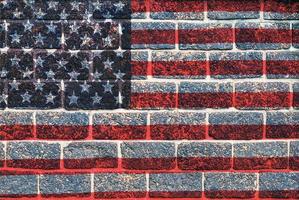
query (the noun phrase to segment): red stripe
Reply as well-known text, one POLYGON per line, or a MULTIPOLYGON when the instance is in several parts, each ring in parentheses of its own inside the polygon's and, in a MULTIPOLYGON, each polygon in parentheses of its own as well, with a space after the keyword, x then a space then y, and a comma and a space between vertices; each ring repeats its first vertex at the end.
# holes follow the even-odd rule
POLYGON ((8 199, 12 200, 12 198, 18 199, 23 198, 21 199, 26 198, 31 199, 35 197, 35 198, 39 198, 37 196, 37 194, 0 194, 0 197, 3 198, 10 198, 8 199))
POLYGON ((243 28, 239 29, 236 29, 236 42, 239 43, 292 43, 292 41, 291 30, 285 29, 273 29, 253 28, 243 28))
POLYGON ((245 93, 237 92, 236 95, 236 107, 241 108, 260 108, 267 107, 265 108, 280 107, 286 107, 284 108, 290 107, 290 96, 291 96, 289 92, 262 92, 256 93, 252 92, 252 93, 247 92, 245 93))
POLYGON ((152 29, 154 30, 132 30, 131 33, 131 44, 175 44, 175 30, 158 30, 152 29))
POLYGON ((258 169, 286 169, 288 166, 288 158, 278 157, 258 157, 248 158, 234 157, 233 159, 234 165, 234 169, 242 169, 247 170, 258 169))
POLYGON ((174 93, 133 93, 132 92, 131 97, 130 107, 134 109, 135 108, 172 108, 176 107, 176 94, 174 93))
POLYGON ((19 160, 6 160, 7 167, 16 168, 35 169, 45 169, 43 170, 59 169, 60 167, 60 159, 23 159, 19 160))
POLYGON ((228 12, 253 11, 260 11, 260 1, 258 0, 250 0, 252 1, 244 0, 220 0, 222 1, 216 0, 209 0, 208 3, 208 7, 209 11, 223 11, 228 12))
POLYGON ((41 194, 42 197, 49 198, 51 197, 54 198, 70 197, 91 197, 91 193, 89 192, 87 193, 69 193, 53 194, 41 194))
POLYGON ((282 198, 295 199, 299 199, 299 190, 294 190, 288 189, 290 190, 273 191, 261 191, 259 192, 259 196, 263 198, 282 198))
POLYGON ((223 198, 253 198, 255 196, 256 192, 257 191, 245 191, 225 190, 220 190, 220 187, 219 190, 215 191, 206 191, 203 193, 207 196, 205 197, 214 198, 223 198))
POLYGON ((153 69, 153 75, 156 76, 197 76, 206 75, 207 65, 207 61, 155 61, 152 63, 153 69))
POLYGON ((179 107, 182 108, 227 108, 232 106, 233 97, 232 93, 222 93, 218 92, 220 93, 179 93, 179 107))
POLYGON ((173 191, 169 192, 163 191, 150 191, 149 194, 150 197, 154 197, 155 198, 159 197, 168 198, 192 198, 201 197, 202 195, 202 191, 173 191))
POLYGON ((37 138, 42 139, 48 139, 67 140, 74 140, 85 139, 89 136, 88 135, 89 126, 75 125, 62 125, 64 126, 56 125, 36 125, 37 133, 37 138))
POLYGON ((81 159, 65 159, 63 160, 64 164, 64 167, 68 169, 81 169, 100 168, 116 168, 118 165, 118 158, 83 158, 81 159))
POLYGON ((130 0, 130 4, 132 13, 143 12, 141 13, 146 12, 146 3, 145 1, 135 0, 130 0))
POLYGON ((174 124, 170 125, 151 125, 150 127, 151 135, 151 139, 156 140, 180 140, 185 139, 196 140, 200 140, 205 138, 206 129, 207 125, 187 125, 174 124))
POLYGON ((266 134, 267 138, 299 138, 299 126, 298 124, 296 125, 266 125, 266 134))
POLYGON ((293 107, 299 107, 299 92, 295 92, 293 95, 293 107))
POLYGON ((147 126, 145 125, 94 125, 93 128, 93 138, 95 139, 108 140, 131 140, 142 139, 146 139, 147 126))
POLYGON ((263 133, 263 126, 261 125, 235 125, 225 124, 218 125, 210 124, 209 127, 209 136, 213 138, 214 139, 220 139, 237 140, 241 140, 258 139, 262 139, 263 133))
POLYGON ((225 60, 227 61, 222 60, 220 61, 209 61, 210 67, 211 75, 262 75, 263 73, 262 69, 263 67, 263 61, 261 60, 225 60))
POLYGON ((0 140, 18 140, 27 139, 31 139, 35 137, 33 132, 34 128, 34 126, 32 125, 25 125, 16 124, 12 125, 0 125, 0 140))
POLYGON ((145 197, 147 192, 145 191, 130 192, 128 191, 117 191, 113 192, 95 192, 95 198, 101 198, 110 199, 114 198, 118 199, 129 198, 141 198, 145 197))
POLYGON ((299 60, 289 60, 291 61, 283 60, 275 61, 269 60, 271 61, 266 61, 267 70, 267 74, 274 75, 299 75, 299 60))
POLYGON ((147 71, 148 65, 149 64, 148 61, 131 61, 131 67, 132 69, 131 74, 134 76, 145 76, 147 75, 147 71))
POLYGON ((233 29, 229 28, 203 28, 199 29, 193 28, 195 29, 183 29, 179 30, 179 42, 182 44, 198 44, 217 43, 233 43, 233 29))
POLYGON ((288 13, 298 13, 299 7, 299 2, 297 1, 291 1, 285 0, 287 1, 277 0, 265 0, 265 5, 264 10, 265 12, 269 12, 288 13))
POLYGON ((290 169, 295 170, 299 170, 299 156, 294 156, 296 157, 290 157, 289 159, 289 163, 290 169))
POLYGON ((176 158, 122 158, 122 166, 124 169, 141 170, 160 170, 165 169, 163 170, 170 169, 174 169, 176 164, 176 162, 175 164, 176 158))
POLYGON ((293 29, 293 43, 295 44, 299 44, 299 30, 295 29, 293 29))
POLYGON ((202 0, 152 0, 151 3, 151 12, 203 12, 204 10, 204 1, 202 0))
POLYGON ((231 157, 179 157, 177 158, 178 162, 178 165, 179 169, 186 170, 226 170, 230 169, 232 165, 231 162, 231 157))

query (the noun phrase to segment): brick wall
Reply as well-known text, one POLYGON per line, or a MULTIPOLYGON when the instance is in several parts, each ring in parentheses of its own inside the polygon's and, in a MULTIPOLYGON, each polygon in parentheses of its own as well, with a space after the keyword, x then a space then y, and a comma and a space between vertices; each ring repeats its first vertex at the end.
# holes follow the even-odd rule
POLYGON ((97 198, 204 198, 288 198, 295 199, 299 198, 299 47, 299 1, 281 0, 127 0, 83 0, 66 2, 34 0, 0 1, 0 188, 0 197, 24 197, 40 199, 44 197, 97 198))

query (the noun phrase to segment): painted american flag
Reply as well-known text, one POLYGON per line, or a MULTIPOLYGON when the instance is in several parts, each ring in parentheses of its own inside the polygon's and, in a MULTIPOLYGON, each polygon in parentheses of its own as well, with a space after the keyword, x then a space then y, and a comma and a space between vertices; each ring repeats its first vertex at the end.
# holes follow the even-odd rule
POLYGON ((0 199, 174 199, 299 199, 299 14, 299 1, 295 0, 47 0, 0 0, 0 199))

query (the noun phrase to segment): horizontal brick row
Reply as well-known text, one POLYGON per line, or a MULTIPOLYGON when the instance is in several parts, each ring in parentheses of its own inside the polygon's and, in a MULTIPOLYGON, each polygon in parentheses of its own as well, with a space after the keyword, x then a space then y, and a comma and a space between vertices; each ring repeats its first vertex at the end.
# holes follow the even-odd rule
POLYGON ((222 173, 218 172, 196 173, 157 173, 149 174, 148 178, 143 174, 121 173, 96 173, 93 177, 89 174, 44 174, 38 175, 22 173, 16 174, 8 173, 3 172, 0 176, 0 186, 0 197, 35 197, 40 194, 43 197, 63 197, 92 198, 92 197, 104 199, 119 198, 173 198, 194 198, 198 197, 219 198, 249 198, 289 198, 294 199, 298 198, 299 173, 272 172, 254 173, 222 173), (95 188, 92 193, 91 188, 95 188))
POLYGON ((215 142, 181 142, 177 145, 172 142, 122 142, 120 145, 120 152, 118 152, 117 142, 73 142, 63 146, 61 151, 61 143, 57 142, 20 142, 8 142, 5 148, 1 143, 1 167, 12 169, 41 169, 45 170, 58 169, 109 169, 146 170, 230 170, 253 170, 276 169, 282 169, 299 170, 299 165, 298 158, 299 154, 298 141, 290 141, 289 147, 287 141, 238 142, 230 143, 229 141, 215 142))
POLYGON ((0 48, 7 47, 15 49, 19 49, 23 48, 30 49, 55 49, 78 50, 102 50, 117 49, 120 47, 124 49, 174 49, 177 42, 181 50, 195 49, 202 50, 232 50, 235 42, 237 49, 246 50, 252 49, 257 50, 265 50, 288 49, 292 46, 298 49, 299 39, 299 23, 292 24, 283 22, 266 23, 248 22, 239 22, 234 25, 231 23, 200 23, 196 22, 192 23, 178 23, 178 31, 176 31, 176 25, 172 22, 129 22, 119 23, 114 21, 112 22, 56 22, 50 21, 46 22, 32 21, 12 21, 6 24, 2 21, 0 24, 0 37, 1 39, 0 48), (64 35, 64 42, 62 42, 62 35, 64 35), (175 34, 178 34, 178 42, 175 34))
POLYGON ((299 124, 299 112, 295 111, 275 111, 267 112, 265 117, 262 112, 213 112, 207 115, 205 112, 196 111, 172 111, 152 112, 148 114, 147 112, 117 112, 111 113, 107 112, 99 113, 95 113, 91 116, 84 112, 33 112, 17 112, 3 111, 0 117, 0 140, 33 140, 37 139, 44 140, 90 140, 94 139, 105 140, 143 140, 147 139, 156 140, 181 140, 185 139, 196 140, 212 139, 219 140, 233 140, 270 139, 299 138, 298 126, 299 124))
POLYGON ((204 11, 208 12, 207 19, 256 19, 261 17, 260 11, 264 11, 263 15, 264 19, 287 20, 299 19, 298 12, 298 1, 290 1, 268 0, 264 1, 256 0, 251 1, 237 0, 230 1, 228 0, 214 0, 208 1, 200 0, 194 1, 182 0, 153 0, 147 1, 141 0, 125 0, 115 1, 95 0, 87 1, 81 0, 74 2, 62 2, 58 1, 50 2, 38 1, 20 1, 4 2, 0 4, 0 19, 27 19, 50 20, 88 20, 91 14, 93 19, 117 19, 146 18, 145 12, 150 11, 150 17, 154 19, 182 19, 187 20, 189 19, 204 20, 204 11), (207 10, 205 7, 207 3, 207 10))

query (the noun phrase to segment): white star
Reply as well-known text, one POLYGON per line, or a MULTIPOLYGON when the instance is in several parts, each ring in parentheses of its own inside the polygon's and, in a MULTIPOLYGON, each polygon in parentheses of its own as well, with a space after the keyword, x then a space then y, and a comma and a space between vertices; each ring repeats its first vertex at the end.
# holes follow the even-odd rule
POLYGON ((77 104, 78 98, 75 94, 74 90, 72 96, 68 96, 70 103, 69 101, 69 105, 73 104, 77 104))
POLYGON ((121 2, 119 2, 115 4, 114 5, 116 9, 116 12, 121 11, 123 11, 123 9, 125 5, 124 3, 120 1, 121 2))
POLYGON ((0 73, 0 77, 3 78, 5 78, 7 76, 8 72, 7 70, 3 68, 0 73))
POLYGON ((114 62, 109 60, 111 59, 109 58, 104 62, 103 62, 105 70, 106 69, 112 70, 112 65, 114 62))
POLYGON ((113 85, 109 83, 109 80, 108 82, 107 80, 106 85, 103 85, 104 89, 104 92, 108 92, 112 94, 112 89, 113 85))
POLYGON ((79 27, 75 21, 71 26, 70 24, 71 33, 77 33, 78 35, 78 30, 80 27, 80 25, 79 27))
POLYGON ((43 17, 47 14, 43 12, 41 8, 39 8, 39 11, 35 13, 36 17, 39 19, 43 18, 43 17))
POLYGON ((24 31, 28 31, 31 32, 32 30, 33 24, 29 22, 31 21, 28 20, 27 21, 24 25, 24 31))
POLYGON ((101 10, 101 8, 103 4, 104 3, 99 3, 99 1, 92 3, 94 8, 94 10, 101 10))
POLYGON ((98 104, 100 104, 102 99, 102 97, 97 95, 99 94, 97 93, 96 91, 95 96, 92 97, 93 101, 93 105, 98 104))
POLYGON ((85 60, 81 61, 81 67, 82 65, 81 69, 89 69, 89 63, 87 59, 85 57, 85 60))
POLYGON ((52 21, 50 24, 51 25, 46 25, 47 29, 48 29, 47 33, 52 33, 50 32, 56 33, 56 31, 57 25, 54 25, 52 21))
POLYGON ((112 40, 110 36, 109 35, 105 38, 102 38, 104 48, 105 47, 111 47, 112 45, 112 40))
POLYGON ((4 94, 1 94, 0 97, 0 103, 4 102, 6 104, 7 103, 7 99, 8 95, 4 94))
POLYGON ((100 79, 100 78, 103 74, 98 72, 97 70, 96 72, 91 75, 93 75, 93 79, 96 80, 100 79))
POLYGON ((22 98, 22 103, 29 102, 27 103, 31 103, 30 97, 31 99, 32 95, 29 94, 27 90, 24 94, 20 95, 22 98))
POLYGON ((46 61, 40 57, 42 56, 38 56, 36 60, 36 65, 42 67, 43 67, 43 63, 46 61))
POLYGON ((102 29, 99 24, 96 24, 95 27, 93 35, 94 34, 98 33, 101 34, 102 29))
POLYGON ((125 76, 125 73, 122 73, 119 69, 118 73, 114 73, 114 74, 116 78, 116 79, 123 80, 123 76, 125 76))
POLYGON ((39 79, 38 82, 34 83, 35 87, 35 90, 37 91, 40 90, 38 91, 43 91, 43 86, 44 88, 45 83, 41 83, 39 79))
POLYGON ((119 95, 115 97, 114 98, 116 102, 116 104, 117 104, 121 105, 123 101, 124 98, 121 94, 120 92, 119 95))
POLYGON ((18 11, 17 7, 13 13, 13 17, 16 18, 20 18, 22 14, 22 12, 18 11))
POLYGON ((41 43, 40 44, 44 45, 44 41, 45 37, 40 34, 42 33, 38 33, 38 35, 33 37, 35 38, 35 41, 36 39, 35 44, 41 43))
POLYGON ((117 56, 123 58, 124 54, 123 56, 124 51, 118 51, 116 54, 117 56))
POLYGON ((48 9, 52 9, 56 10, 58 5, 58 2, 53 1, 49 1, 48 4, 48 9))
POLYGON ((19 57, 18 59, 16 55, 13 56, 15 57, 10 59, 12 67, 13 66, 20 67, 19 63, 21 59, 19 57))
POLYGON ((66 13, 65 9, 63 9, 62 13, 60 13, 59 17, 60 15, 60 19, 65 20, 66 20, 69 15, 69 14, 66 13))
POLYGON ((108 18, 112 18, 114 16, 112 15, 111 15, 110 11, 107 10, 106 13, 103 14, 103 17, 108 18))
POLYGON ((17 32, 13 32, 15 33, 10 35, 10 36, 12 39, 12 41, 10 42, 15 43, 20 43, 20 39, 22 36, 23 35, 19 35, 17 32))
POLYGON ((13 81, 14 82, 9 83, 9 84, 11 88, 10 89, 11 91, 15 89, 16 90, 18 90, 18 86, 21 84, 17 82, 15 78, 13 81))
POLYGON ((33 74, 33 71, 31 71, 27 68, 26 67, 26 71, 23 72, 23 78, 27 78, 26 77, 30 79, 31 78, 31 74, 33 74))
POLYGON ((86 80, 83 85, 82 83, 80 86, 81 88, 81 93, 85 92, 89 93, 89 89, 91 86, 86 83, 86 80))
POLYGON ((45 72, 47 77, 47 80, 55 80, 55 74, 51 69, 47 72, 45 72))
POLYGON ((70 10, 75 10, 80 11, 80 10, 79 6, 80 8, 80 3, 76 2, 71 2, 70 5, 71 3, 72 9, 70 10))
POLYGON ((51 93, 53 92, 51 92, 47 95, 46 96, 46 104, 50 103, 54 104, 54 99, 57 97, 51 93))
POLYGON ((80 75, 80 73, 73 71, 67 74, 70 76, 70 80, 77 80, 79 75, 80 75))
POLYGON ((64 65, 68 64, 68 61, 65 61, 63 57, 61 60, 57 61, 58 67, 59 68, 64 68, 66 71, 66 66, 64 65))
POLYGON ((84 37, 79 38, 83 41, 82 42, 81 46, 88 45, 90 42, 91 44, 92 39, 91 38, 86 35, 88 34, 85 34, 84 37))

